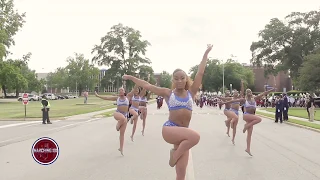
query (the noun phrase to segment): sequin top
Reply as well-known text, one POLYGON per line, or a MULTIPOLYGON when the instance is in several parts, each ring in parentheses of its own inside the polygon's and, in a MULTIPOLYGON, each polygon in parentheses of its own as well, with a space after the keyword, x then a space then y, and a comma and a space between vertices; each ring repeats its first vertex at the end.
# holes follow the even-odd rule
POLYGON ((187 93, 188 94, 186 98, 181 98, 175 95, 173 91, 172 91, 167 103, 169 110, 169 111, 174 110, 183 109, 187 109, 191 111, 192 111, 193 100, 190 92, 188 90, 187 93))
POLYGON ((129 106, 129 101, 127 97, 124 98, 126 99, 121 100, 120 97, 117 99, 117 106, 129 106))

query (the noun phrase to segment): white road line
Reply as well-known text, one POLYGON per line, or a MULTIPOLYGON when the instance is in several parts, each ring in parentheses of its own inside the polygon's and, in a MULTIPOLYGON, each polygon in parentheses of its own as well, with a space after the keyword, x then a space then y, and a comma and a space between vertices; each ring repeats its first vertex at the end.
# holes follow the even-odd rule
MULTIPOLYGON (((94 118, 96 119, 92 119, 82 122, 81 122, 70 124, 63 126, 55 128, 49 129, 45 131, 41 131, 44 132, 55 130, 60 129, 71 126, 81 124, 87 123, 93 121, 100 119, 102 118, 94 118)), ((38 133, 40 132, 35 132, 37 133, 33 133, 17 137, 5 140, 6 141, 0 141, 0 143, 4 143, 10 141, 22 138, 28 136, 38 133)))
POLYGON ((39 123, 39 121, 32 121, 32 122, 18 123, 11 124, 0 126, 0 129, 5 128, 17 126, 29 124, 32 124, 39 123))
MULTIPOLYGON (((42 123, 42 121, 37 124, 33 124, 25 126, 23 127, 27 127, 39 125, 43 126, 42 123)), ((54 123, 61 121, 62 120, 54 120, 56 121, 51 121, 54 123)))
POLYGON ((192 152, 193 151, 189 150, 189 160, 187 168, 186 179, 189 180, 195 180, 194 169, 193 163, 192 152))

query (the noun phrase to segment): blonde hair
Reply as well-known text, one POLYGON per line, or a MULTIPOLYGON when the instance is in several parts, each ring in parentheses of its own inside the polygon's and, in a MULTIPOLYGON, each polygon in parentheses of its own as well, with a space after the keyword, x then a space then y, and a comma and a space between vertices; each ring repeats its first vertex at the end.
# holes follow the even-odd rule
MULTIPOLYGON (((185 90, 189 90, 189 89, 191 86, 193 82, 190 77, 188 77, 186 73, 181 69, 177 69, 173 72, 172 76, 176 73, 180 71, 184 72, 184 73, 186 77, 186 81, 185 90)), ((172 89, 175 89, 176 88, 174 83, 172 81, 172 89)))

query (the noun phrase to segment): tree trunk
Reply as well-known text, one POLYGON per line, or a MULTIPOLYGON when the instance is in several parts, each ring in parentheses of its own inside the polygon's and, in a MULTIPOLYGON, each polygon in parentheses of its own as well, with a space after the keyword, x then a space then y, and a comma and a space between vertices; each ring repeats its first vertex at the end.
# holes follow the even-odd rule
POLYGON ((5 85, 2 85, 2 89, 4 94, 4 98, 8 97, 7 96, 6 88, 5 85))
POLYGON ((16 89, 16 98, 20 97, 19 96, 19 91, 20 90, 16 89))

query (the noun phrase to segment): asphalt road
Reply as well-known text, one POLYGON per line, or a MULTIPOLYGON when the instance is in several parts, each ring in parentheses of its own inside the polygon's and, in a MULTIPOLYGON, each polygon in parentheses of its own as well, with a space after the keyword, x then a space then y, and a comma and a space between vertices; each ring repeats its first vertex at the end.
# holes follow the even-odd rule
MULTIPOLYGON (((168 165, 169 151, 171 147, 163 141, 161 134, 161 127, 168 117, 168 112, 166 106, 157 111, 153 103, 149 108, 145 137, 141 135, 141 120, 138 125, 135 142, 131 142, 129 137, 131 132, 132 125, 128 125, 126 135, 125 147, 124 152, 125 156, 121 156, 118 150, 118 134, 115 130, 116 121, 112 118, 93 119, 73 118, 68 120, 54 121, 52 125, 43 125, 38 122, 32 122, 28 124, 20 124, 26 122, 0 122, 0 180, 33 180, 37 179, 54 180, 69 180, 73 179, 82 180, 164 180, 175 179, 175 170, 168 165), (31 147, 35 140, 44 135, 53 138, 60 146, 60 155, 56 162, 48 166, 44 166, 35 162, 31 155, 31 147)), ((248 180, 252 179, 259 180, 320 180, 320 134, 315 132, 285 124, 275 124, 272 120, 265 119, 255 127, 252 142, 252 152, 255 157, 250 157, 244 152, 245 146, 245 136, 241 131, 244 123, 241 119, 235 146, 231 144, 231 139, 225 135, 224 117, 221 110, 205 107, 201 110, 196 106, 190 128, 198 131, 201 135, 200 143, 192 149, 190 161, 188 168, 187 180, 248 180)))

